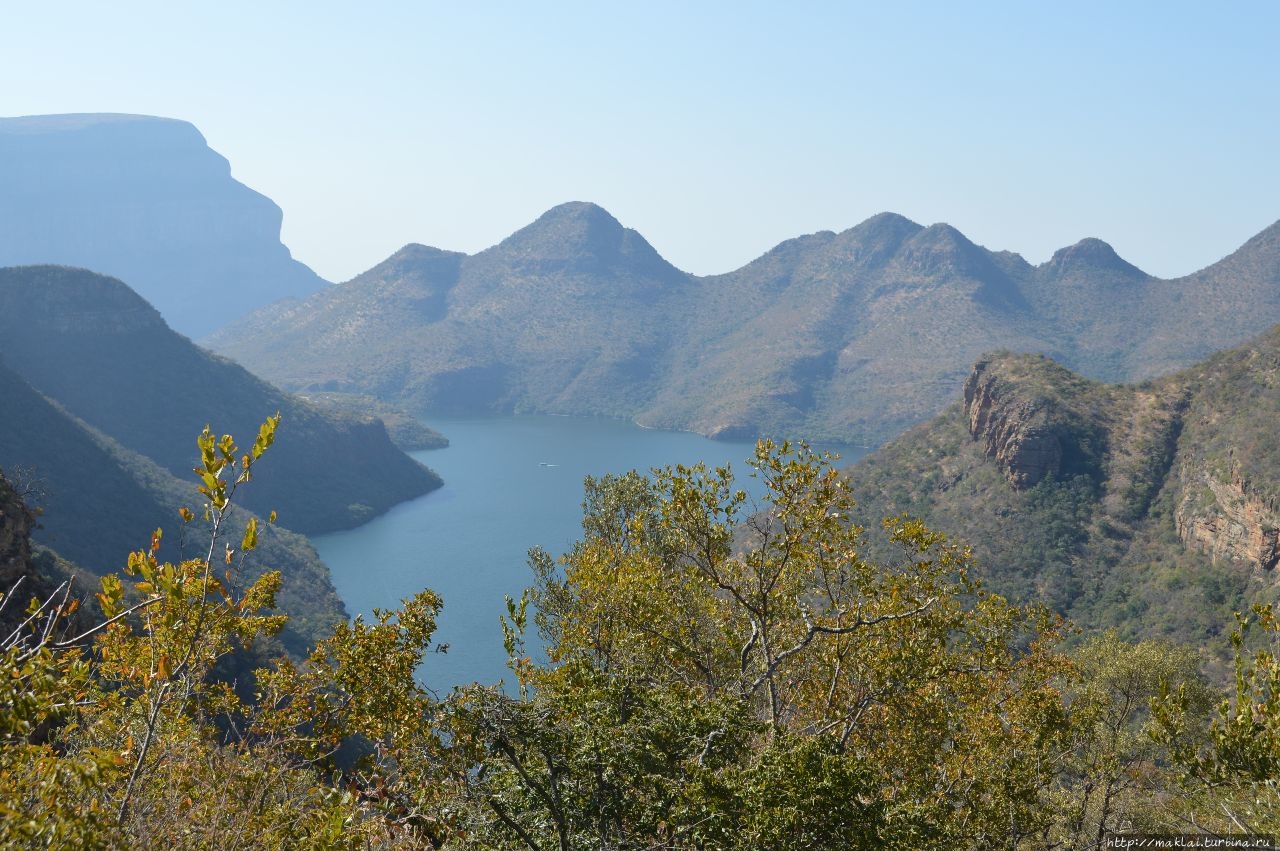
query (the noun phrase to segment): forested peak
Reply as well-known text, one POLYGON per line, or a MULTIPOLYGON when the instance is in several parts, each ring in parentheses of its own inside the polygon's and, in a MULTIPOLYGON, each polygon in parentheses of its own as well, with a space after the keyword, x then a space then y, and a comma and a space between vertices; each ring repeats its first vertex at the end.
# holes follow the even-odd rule
POLYGON ((866 232, 876 232, 895 231, 913 233, 923 229, 923 226, 900 214, 890 211, 886 211, 874 215, 865 220, 851 230, 866 232))
POLYGON ((482 254, 506 259, 510 262, 589 273, 623 269, 656 277, 684 277, 683 273, 667 262, 638 232, 622 226, 620 222, 600 206, 589 202, 570 202, 554 207, 528 225, 482 254))
POLYGON ((140 330, 168 330, 159 313, 145 300, 119 279, 74 267, 49 265, 0 268, 0 328, 12 333, 65 333, 69 332, 122 333, 140 330))
POLYGON ((984 280, 998 273, 987 251, 971 241, 953 226, 943 223, 937 223, 916 232, 903 242, 897 254, 897 260, 906 271, 926 276, 941 276, 960 275, 984 280))
POLYGON ((1090 237, 1081 240, 1073 245, 1058 249, 1044 267, 1059 274, 1082 273, 1086 274, 1101 271, 1116 272, 1136 278, 1150 277, 1140 269, 1121 258, 1111 245, 1102 240, 1090 237))
POLYGON ((409 243, 384 260, 356 277, 352 282, 357 282, 370 279, 395 279, 408 275, 420 274, 436 275, 443 273, 452 278, 456 278, 459 265, 467 255, 461 252, 450 251, 415 243, 409 243))

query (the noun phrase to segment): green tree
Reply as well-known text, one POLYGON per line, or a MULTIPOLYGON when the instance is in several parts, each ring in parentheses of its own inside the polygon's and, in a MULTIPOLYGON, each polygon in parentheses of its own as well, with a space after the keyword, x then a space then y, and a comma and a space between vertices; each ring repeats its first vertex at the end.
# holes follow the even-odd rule
MULTIPOLYGON (((591 762, 548 756, 518 760, 496 743, 517 740, 496 719, 578 717, 589 694, 573 684, 607 682, 616 690, 672 701, 691 719, 693 706, 733 706, 741 723, 714 728, 727 741, 747 743, 696 792, 687 784, 680 792, 692 826, 727 825, 707 847, 737 847, 729 836, 776 836, 828 792, 858 816, 847 832, 833 831, 830 847, 846 847, 856 837, 882 847, 918 847, 922 842, 1011 846, 1044 830, 1051 759, 1065 727, 1056 679, 1067 663, 1054 649, 1056 625, 1040 614, 1013 607, 969 579, 969 553, 910 520, 890 524, 903 558, 892 564, 871 563, 860 556, 861 529, 849 523, 853 500, 829 460, 797 447, 763 441, 750 465, 766 491, 764 511, 752 513, 729 468, 680 467, 587 481, 583 538, 557 567, 543 554, 534 553, 536 617, 556 667, 540 668, 519 657, 512 662, 522 686, 534 688, 526 702, 489 693, 489 722, 472 728, 496 760, 486 764, 487 789, 518 789, 533 825, 561 825, 556 796, 535 791, 561 787, 591 762), (748 793, 782 764, 799 772, 772 806, 748 793)), ((507 826, 528 847, 583 847, 627 835, 637 842, 654 827, 640 819, 587 841, 507 826)), ((708 742, 690 732, 684 761, 708 742)))
MULTIPOLYGON (((280 575, 268 572, 241 590, 236 586, 241 556, 257 547, 258 522, 232 523, 235 492, 252 478, 254 464, 274 441, 279 416, 267 419, 250 449, 242 454, 230 436, 201 433, 197 473, 209 538, 204 557, 173 564, 157 560, 161 533, 156 531, 149 549, 132 554, 122 574, 103 577, 98 600, 104 619, 76 635, 67 632, 75 604, 67 586, 43 602, 34 602, 25 623, 0 646, 8 675, 0 680, 0 846, 101 848, 364 847, 420 847, 431 826, 403 811, 394 795, 384 794, 400 748, 429 739, 431 728, 413 672, 428 647, 440 601, 426 591, 396 613, 380 613, 375 624, 342 625, 301 667, 282 658, 272 670, 259 670, 260 701, 246 705, 232 684, 216 676, 220 662, 281 629, 285 618, 271 613, 280 575), (340 773, 334 758, 339 743, 372 742, 340 773)), ((196 523, 197 513, 182 509, 184 523, 196 523)))
POLYGON ((1125 830, 1150 833, 1177 832, 1183 828, 1168 800, 1177 783, 1170 771, 1171 753, 1158 736, 1151 710, 1152 701, 1170 689, 1182 694, 1197 718, 1208 712, 1213 694, 1199 673, 1199 655, 1191 648, 1155 639, 1129 645, 1110 631, 1084 642, 1072 654, 1075 666, 1066 689, 1071 732, 1057 772, 1060 788, 1054 798, 1062 819, 1046 836, 1046 846, 1076 849, 1102 848, 1106 834, 1125 830))
POLYGON ((1171 750, 1182 773, 1185 795, 1181 815, 1186 822, 1206 831, 1269 834, 1280 833, 1280 657, 1276 650, 1280 629, 1275 606, 1255 606, 1251 616, 1237 614, 1237 626, 1230 637, 1234 652, 1234 686, 1232 694, 1222 699, 1211 712, 1207 734, 1200 735, 1202 713, 1198 694, 1184 685, 1171 685, 1153 703, 1157 739, 1171 750))

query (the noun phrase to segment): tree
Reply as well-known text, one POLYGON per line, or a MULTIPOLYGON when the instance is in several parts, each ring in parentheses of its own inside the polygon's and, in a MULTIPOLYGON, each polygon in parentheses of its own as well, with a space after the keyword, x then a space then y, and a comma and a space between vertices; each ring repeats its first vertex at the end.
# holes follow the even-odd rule
MULTIPOLYGON (((795 790, 840 788, 862 821, 853 831, 883 846, 918 847, 919 843, 1015 844, 1043 829, 1054 742, 1065 728, 1056 679, 1067 663, 1054 649, 1056 625, 1043 614, 1013 607, 969 578, 970 555, 912 520, 893 520, 891 532, 904 557, 896 564, 875 564, 860 557, 861 529, 849 523, 853 500, 829 459, 801 447, 762 441, 750 465, 765 489, 763 512, 752 512, 728 468, 680 467, 587 481, 583 538, 557 567, 542 553, 532 557, 537 582, 529 595, 555 667, 541 668, 518 658, 512 665, 535 696, 522 702, 490 692, 471 730, 487 744, 486 789, 517 789, 535 824, 562 824, 555 795, 537 793, 580 781, 569 757, 528 759, 500 745, 521 739, 531 716, 562 730, 565 717, 579 717, 592 687, 676 702, 691 719, 693 706, 735 706, 739 723, 714 728, 728 741, 749 743, 715 777, 724 791, 713 817, 702 813, 696 824, 727 823, 744 836, 743 791, 782 763, 814 770, 823 776, 795 776, 795 790)), ((529 848, 544 847, 552 835, 522 837, 506 798, 504 825, 529 848)), ((646 826, 611 827, 607 837, 646 835, 646 826)), ((685 764, 709 740, 688 733, 685 764)), ((765 809, 760 824, 786 824, 784 813, 765 809)), ((560 834, 559 847, 580 847, 560 834)))
MULTIPOLYGON (((342 625, 301 667, 285 659, 258 673, 259 701, 247 704, 217 670, 220 662, 283 627, 285 617, 271 613, 280 575, 267 572, 243 589, 236 587, 241 557, 257 546, 258 520, 232 524, 235 492, 252 478, 254 464, 273 443, 279 415, 265 421, 252 447, 242 455, 231 436, 216 437, 207 427, 199 438, 198 492, 206 499, 199 516, 207 523, 208 546, 202 558, 160 564, 158 530, 149 548, 132 554, 122 574, 103 577, 97 598, 103 619, 79 633, 67 632, 75 605, 67 585, 43 601, 34 601, 24 624, 0 645, 7 675, 0 682, 0 845, 92 848, 177 847, 365 847, 374 840, 387 847, 420 847, 423 831, 383 791, 399 749, 430 738, 425 696, 412 675, 430 641, 440 600, 425 591, 396 613, 379 613, 376 623, 342 625), (359 740, 378 745, 358 752, 341 772, 336 758, 338 745, 359 740)), ((197 523, 197 512, 182 509, 183 523, 197 523)))
POLYGON ((1270 834, 1280 833, 1280 658, 1275 651, 1280 629, 1275 606, 1254 606, 1251 616, 1239 614, 1230 639, 1234 650, 1234 689, 1231 695, 1222 699, 1212 711, 1207 733, 1200 734, 1204 708, 1199 694, 1185 685, 1171 684, 1152 702, 1156 739, 1170 749, 1181 772, 1185 796, 1181 817, 1197 829, 1215 832, 1270 834))
POLYGON ((1172 690, 1182 694, 1198 718, 1208 711, 1212 694, 1199 674, 1199 659, 1194 649, 1153 639, 1129 645, 1110 631, 1085 642, 1072 653, 1075 668, 1066 687, 1070 733, 1057 772, 1060 789, 1055 796, 1062 820, 1045 837, 1045 846, 1075 849, 1103 848, 1106 834, 1124 831, 1156 833, 1177 832, 1187 826, 1179 823, 1168 801, 1176 783, 1170 773, 1170 750, 1157 734, 1151 711, 1152 700, 1172 690))

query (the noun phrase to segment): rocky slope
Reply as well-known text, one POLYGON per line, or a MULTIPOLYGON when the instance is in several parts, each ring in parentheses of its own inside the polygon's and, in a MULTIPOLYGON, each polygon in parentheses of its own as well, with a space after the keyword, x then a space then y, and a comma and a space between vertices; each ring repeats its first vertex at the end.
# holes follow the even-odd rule
POLYGON ((1152 278, 1117 256, 1107 243, 1087 238, 1034 267, 1016 254, 983 249, 946 224, 925 226, 885 213, 839 234, 823 232, 787 241, 736 272, 699 279, 673 268, 636 233, 593 204, 573 203, 555 208, 502 243, 472 257, 413 244, 364 274, 295 304, 271 307, 210 337, 210 345, 290 390, 368 393, 421 414, 478 414, 515 411, 622 416, 650 425, 733 437, 768 434, 876 444, 940 410, 981 354, 1000 348, 1047 354, 1095 379, 1134 380, 1168 372, 1280 322, 1280 222, 1213 267, 1173 282, 1152 278))
POLYGON ((54 263, 88 268, 126 280, 178 331, 195 339, 255 308, 278 299, 303 297, 319 290, 327 283, 293 258, 280 240, 282 212, 272 201, 232 179, 228 161, 210 149, 196 128, 183 121, 132 115, 90 114, 0 118, 0 266, 54 263))
POLYGON ((1112 626, 1132 635, 1159 633, 1199 641, 1231 624, 1231 612, 1253 602, 1280 599, 1280 473, 1280 445, 1274 438, 1274 416, 1280 408, 1280 327, 1248 343, 1174 375, 1138 385, 1111 385, 1090 381, 1043 357, 1001 354, 979 361, 964 384, 962 401, 849 468, 848 473, 861 503, 861 520, 872 528, 880 517, 908 512, 972 545, 994 590, 1022 599, 1039 599, 1087 626, 1112 626))
POLYGON ((118 280, 82 270, 45 266, 0 269, 0 355, 10 369, 44 396, 131 451, 154 461, 174 476, 188 477, 196 455, 194 437, 204 425, 249 441, 264 418, 278 411, 283 415, 279 446, 272 452, 271 473, 249 491, 247 507, 264 513, 277 509, 283 524, 304 534, 353 527, 398 503, 439 487, 440 479, 393 446, 381 421, 326 412, 279 391, 225 359, 210 354, 168 328, 154 308, 118 280))

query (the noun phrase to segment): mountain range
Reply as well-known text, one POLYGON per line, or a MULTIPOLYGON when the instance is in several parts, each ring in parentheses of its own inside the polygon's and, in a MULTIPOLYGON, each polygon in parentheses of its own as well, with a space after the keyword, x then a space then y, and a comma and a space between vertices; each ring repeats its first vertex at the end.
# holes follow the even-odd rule
POLYGON ((357 277, 298 301, 271 305, 207 338, 207 344, 288 390, 366 393, 421 415, 527 412, 625 417, 647 426, 684 429, 720 437, 795 436, 834 442, 877 444, 941 410, 973 361, 998 348, 1049 355, 1095 379, 1136 381, 1178 369, 1280 322, 1280 222, 1259 234, 1223 261, 1183 278, 1165 281, 1143 273, 1098 239, 1084 239, 1034 266, 1016 254, 982 248, 945 223, 924 227, 896 214, 880 214, 842 233, 820 232, 784 242, 748 265, 724 275, 696 277, 671 266, 638 234, 592 203, 561 204, 492 248, 471 256, 413 244, 357 277))
POLYGON ((109 114, 75 114, 0 118, 0 266, 58 264, 82 267, 126 280, 179 332, 196 339, 267 302, 311 294, 328 284, 293 257, 279 239, 283 213, 275 203, 232 178, 228 161, 209 148, 199 131, 188 122, 146 116, 109 114))

